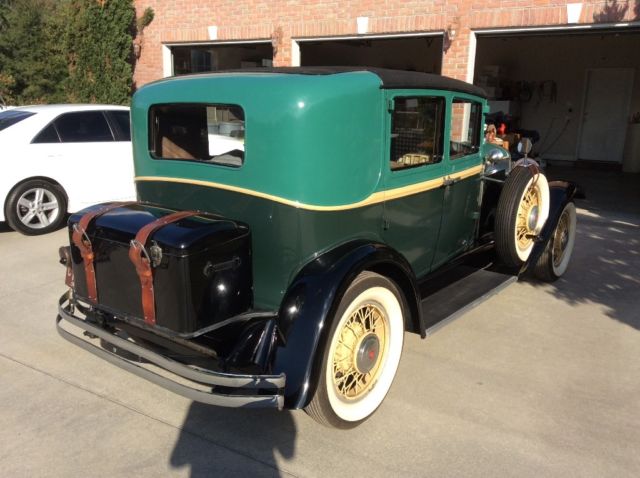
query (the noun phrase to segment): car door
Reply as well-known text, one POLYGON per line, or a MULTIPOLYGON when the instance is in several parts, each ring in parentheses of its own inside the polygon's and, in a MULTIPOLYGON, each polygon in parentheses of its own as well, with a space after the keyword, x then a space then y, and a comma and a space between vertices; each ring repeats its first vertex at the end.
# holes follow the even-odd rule
POLYGON ((483 105, 480 100, 467 96, 455 96, 450 99, 447 109, 447 127, 449 140, 446 149, 443 164, 446 173, 443 194, 442 224, 438 239, 437 248, 432 267, 437 268, 473 246, 480 213, 482 158, 480 152, 483 105))
POLYGON ((114 132, 103 111, 96 110, 63 113, 57 117, 35 137, 32 143, 41 147, 46 147, 47 158, 55 165, 69 199, 70 210, 76 210, 95 203, 126 198, 125 192, 129 190, 129 198, 133 189, 133 176, 131 163, 130 142, 115 140, 114 132), (124 166, 123 156, 128 157, 129 171, 124 166))
POLYGON ((420 95, 414 90, 388 92, 389 111, 387 125, 387 139, 388 165, 385 169, 385 194, 383 232, 384 241, 401 252, 411 265, 416 275, 421 276, 429 272, 436 249, 442 213, 444 191, 441 184, 446 171, 443 160, 444 142, 444 122, 446 103, 445 97, 426 92, 420 95))

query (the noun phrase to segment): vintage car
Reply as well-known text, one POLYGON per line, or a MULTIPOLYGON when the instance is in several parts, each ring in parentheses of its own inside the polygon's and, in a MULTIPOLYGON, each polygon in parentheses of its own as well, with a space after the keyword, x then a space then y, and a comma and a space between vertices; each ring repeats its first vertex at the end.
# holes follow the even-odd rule
POLYGON ((59 301, 58 330, 67 339, 125 369, 193 400, 221 406, 303 409, 322 424, 342 428, 354 427, 374 413, 389 391, 399 363, 405 330, 426 336, 470 306, 526 273, 551 281, 565 273, 573 248, 576 228, 575 184, 547 181, 535 161, 527 158, 514 163, 504 149, 483 142, 484 115, 488 112, 484 91, 467 83, 435 75, 368 68, 278 68, 193 75, 162 80, 139 89, 132 101, 132 128, 138 202, 96 205, 71 216, 69 223, 70 246, 61 248, 61 262, 67 266, 66 282, 71 288, 59 301))

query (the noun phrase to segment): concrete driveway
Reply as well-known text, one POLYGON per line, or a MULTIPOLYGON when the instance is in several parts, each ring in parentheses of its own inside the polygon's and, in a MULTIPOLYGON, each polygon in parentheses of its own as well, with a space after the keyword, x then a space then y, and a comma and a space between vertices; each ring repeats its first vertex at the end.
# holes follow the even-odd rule
MULTIPOLYGON (((579 231, 574 260, 565 278, 552 286, 517 282, 425 341, 408 334, 398 376, 382 408, 362 426, 347 432, 322 428, 301 412, 226 410, 192 403, 112 366, 59 338, 55 330, 56 300, 64 292, 63 269, 57 262, 57 247, 66 241, 65 230, 42 237, 25 237, 4 229, 0 233, 0 470, 2 476, 319 476, 637 476, 640 472, 640 196, 637 186, 640 178, 613 175, 604 183, 601 173, 579 173, 590 197, 579 203, 579 231)), ((549 176, 576 175, 573 170, 551 172, 549 176)))

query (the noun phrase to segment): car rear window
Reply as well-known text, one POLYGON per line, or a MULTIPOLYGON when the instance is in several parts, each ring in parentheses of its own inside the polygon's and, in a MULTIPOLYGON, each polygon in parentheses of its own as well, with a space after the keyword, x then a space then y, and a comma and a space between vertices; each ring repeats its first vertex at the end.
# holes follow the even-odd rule
POLYGON ((149 150, 154 159, 195 161, 234 167, 239 167, 243 165, 245 150, 244 144, 245 130, 244 111, 239 105, 211 104, 172 104, 151 106, 149 120, 149 150))
POLYGON ((25 111, 17 110, 9 110, 7 111, 0 112, 0 131, 1 131, 29 117, 34 115, 36 113, 25 111))
POLYGON ((130 141, 131 137, 130 116, 129 111, 110 111, 109 114, 115 121, 120 131, 122 141, 130 141))

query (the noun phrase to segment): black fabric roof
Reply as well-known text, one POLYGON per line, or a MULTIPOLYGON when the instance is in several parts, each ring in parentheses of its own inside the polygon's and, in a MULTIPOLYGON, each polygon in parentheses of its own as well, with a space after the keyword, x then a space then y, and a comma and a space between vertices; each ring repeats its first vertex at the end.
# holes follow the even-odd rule
POLYGON ((316 67, 287 67, 255 68, 220 71, 216 73, 227 73, 231 72, 238 73, 269 73, 315 75, 327 75, 351 72, 368 71, 378 76, 381 80, 383 89, 429 89, 448 90, 466 93, 486 98, 486 93, 482 88, 462 81, 439 75, 413 71, 409 71, 370 67, 328 66, 320 66, 316 67))

